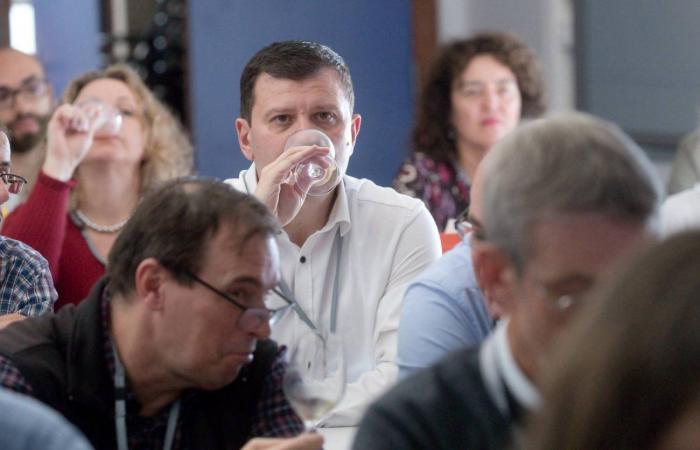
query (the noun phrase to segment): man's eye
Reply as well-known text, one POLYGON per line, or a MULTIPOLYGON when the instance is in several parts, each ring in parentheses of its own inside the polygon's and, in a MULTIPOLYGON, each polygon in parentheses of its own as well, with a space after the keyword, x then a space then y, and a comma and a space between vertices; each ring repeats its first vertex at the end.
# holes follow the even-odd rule
POLYGON ((0 89, 0 101, 4 101, 11 97, 11 93, 9 90, 5 89, 0 89))
POLYGON ((317 112, 317 117, 320 121, 325 122, 332 122, 335 120, 335 116, 333 113, 327 112, 319 112, 318 114, 317 112))
POLYGON ((272 118, 272 122, 278 124, 285 124, 289 122, 290 118, 288 115, 277 115, 272 118))

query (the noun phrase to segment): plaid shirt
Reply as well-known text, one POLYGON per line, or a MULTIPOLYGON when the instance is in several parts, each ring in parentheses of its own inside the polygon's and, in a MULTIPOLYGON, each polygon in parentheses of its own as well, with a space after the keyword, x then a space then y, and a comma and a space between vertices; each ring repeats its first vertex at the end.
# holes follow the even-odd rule
POLYGON ((53 306, 57 298, 48 264, 46 260, 36 251, 30 247, 18 241, 0 236, 0 314, 19 313, 25 316, 34 316, 53 310, 53 306))
MULTIPOLYGON (((284 359, 285 348, 281 347, 264 382, 250 431, 250 437, 266 436, 271 437, 293 436, 303 432, 303 423, 292 409, 283 394, 282 381, 286 366, 284 359)), ((127 383, 127 418, 128 445, 130 449, 162 449, 171 407, 165 407, 155 416, 145 417, 138 414, 141 408, 140 403, 127 383)), ((13 363, 8 359, 0 356, 0 385, 16 391, 31 395, 32 387, 13 363)), ((197 391, 192 391, 181 396, 181 412, 172 449, 182 449, 181 434, 181 425, 196 411, 188 410, 188 405, 197 395, 197 391)), ((103 349, 107 366, 114 375, 115 361, 109 336, 105 334, 103 349)), ((109 320, 109 298, 103 294, 102 303, 102 320, 104 329, 108 329, 109 320)), ((238 376, 246 376, 245 366, 238 376)))

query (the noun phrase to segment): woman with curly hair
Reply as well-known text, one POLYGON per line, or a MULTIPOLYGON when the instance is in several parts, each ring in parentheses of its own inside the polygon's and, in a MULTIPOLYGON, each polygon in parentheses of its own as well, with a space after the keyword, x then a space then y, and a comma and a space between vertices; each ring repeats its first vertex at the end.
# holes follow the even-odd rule
POLYGON ((444 230, 450 219, 454 219, 469 204, 469 190, 476 168, 487 151, 524 117, 535 117, 543 111, 543 91, 540 71, 532 51, 516 37, 505 33, 487 32, 446 45, 437 56, 422 92, 418 107, 417 120, 412 133, 412 154, 403 164, 393 183, 395 190, 423 200, 433 216, 440 230, 444 230))
POLYGON ((25 242, 40 252, 48 261, 59 297, 55 307, 81 301, 95 282, 104 274, 106 257, 119 232, 131 215, 142 194, 162 181, 192 173, 192 148, 180 124, 146 86, 134 70, 124 65, 114 65, 100 71, 87 72, 72 81, 65 92, 61 103, 48 123, 45 160, 35 186, 28 199, 7 217, 2 234, 25 242), (121 128, 115 133, 96 133, 90 110, 82 105, 96 101, 116 111, 122 116, 121 128))

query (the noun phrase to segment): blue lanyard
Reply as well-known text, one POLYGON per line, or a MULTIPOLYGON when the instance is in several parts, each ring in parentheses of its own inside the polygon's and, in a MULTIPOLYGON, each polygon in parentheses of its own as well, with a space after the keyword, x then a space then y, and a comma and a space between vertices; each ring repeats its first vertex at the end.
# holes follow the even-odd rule
MULTIPOLYGON (((117 444, 119 450, 128 450, 128 446, 126 420, 126 398, 125 375, 124 369, 117 352, 113 340, 111 342, 115 363, 114 388, 115 386, 115 421, 117 444)), ((165 450, 170 450, 173 444, 180 410, 180 398, 171 405, 163 448, 165 450)))

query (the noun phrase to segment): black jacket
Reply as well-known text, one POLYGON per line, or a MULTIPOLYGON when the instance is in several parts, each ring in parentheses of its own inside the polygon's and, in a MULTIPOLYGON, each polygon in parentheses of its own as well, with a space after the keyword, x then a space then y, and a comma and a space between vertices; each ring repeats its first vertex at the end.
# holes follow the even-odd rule
MULTIPOLYGON (((100 310, 101 297, 107 281, 104 277, 79 306, 68 305, 55 314, 49 314, 15 323, 0 332, 0 354, 10 359, 32 386, 35 397, 56 409, 84 433, 96 449, 116 449, 116 436, 114 416, 114 391, 112 375, 105 362, 105 339, 100 310)), ((181 423, 182 447, 194 449, 234 449, 242 447, 248 438, 252 420, 265 377, 275 359, 277 347, 273 341, 258 342, 253 362, 243 369, 234 382, 219 390, 207 392, 199 391, 189 399, 181 423)))

